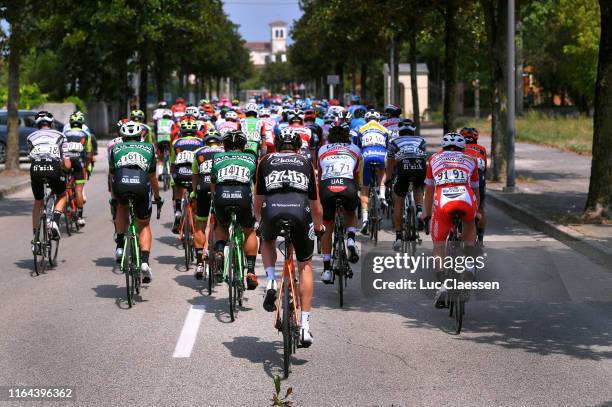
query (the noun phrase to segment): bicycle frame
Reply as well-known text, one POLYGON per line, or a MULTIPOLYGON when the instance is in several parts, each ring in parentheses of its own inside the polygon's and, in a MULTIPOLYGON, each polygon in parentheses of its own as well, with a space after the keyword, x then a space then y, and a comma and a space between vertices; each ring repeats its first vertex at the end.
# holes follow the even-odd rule
MULTIPOLYGON (((135 222, 135 216, 132 199, 129 199, 128 204, 129 208, 129 212, 128 216, 129 222, 127 232, 127 234, 132 236, 134 239, 134 255, 136 259, 136 264, 140 266, 140 260, 139 245, 138 241, 139 237, 137 228, 135 222)), ((130 238, 124 239, 123 255, 121 261, 121 271, 125 272, 124 266, 125 254, 127 251, 130 238)))
POLYGON ((234 242, 236 252, 232 253, 229 253, 229 248, 226 244, 224 251, 224 257, 223 278, 227 280, 229 277, 229 256, 235 256, 235 257, 240 275, 238 280, 242 282, 243 276, 244 261, 242 254, 242 249, 244 241, 244 235, 237 221, 235 211, 232 209, 231 221, 228 228, 229 236, 229 241, 234 242))
POLYGON ((194 236, 195 230, 193 219, 193 211, 191 203, 189 197, 189 192, 186 190, 183 196, 182 211, 182 216, 180 228, 179 233, 179 240, 182 241, 184 237, 185 224, 188 219, 189 222, 189 227, 191 234, 190 236, 194 236))
POLYGON ((283 291, 283 287, 286 281, 290 282, 289 292, 292 299, 293 307, 293 318, 297 327, 301 326, 298 318, 299 296, 297 293, 297 276, 295 270, 295 265, 293 259, 293 251, 292 244, 285 241, 285 257, 282 276, 278 291, 279 294, 277 300, 274 323, 274 327, 277 328, 280 320, 280 316, 283 291))

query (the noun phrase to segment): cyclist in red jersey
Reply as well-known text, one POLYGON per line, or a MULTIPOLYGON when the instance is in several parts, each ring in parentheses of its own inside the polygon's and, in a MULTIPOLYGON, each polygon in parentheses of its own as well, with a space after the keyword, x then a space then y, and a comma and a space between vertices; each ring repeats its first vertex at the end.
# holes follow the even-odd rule
MULTIPOLYGON (((466 144, 463 136, 457 133, 447 133, 441 141, 442 151, 433 154, 428 160, 426 180, 425 203, 421 217, 423 221, 431 217, 431 233, 433 244, 433 257, 443 257, 445 253, 446 240, 452 226, 452 217, 454 213, 459 213, 463 221, 462 239, 464 243, 464 251, 466 256, 476 257, 475 243, 476 237, 476 226, 474 221, 478 207, 479 195, 478 167, 476 161, 470 156, 464 153, 466 144)), ((445 308, 445 300, 446 288, 442 284, 435 297, 435 308, 445 308)), ((437 281, 442 283, 445 277, 442 269, 437 269, 436 274, 437 281)), ((474 269, 466 267, 466 273, 474 274, 474 269)))
POLYGON ((183 98, 179 97, 175 100, 175 103, 171 106, 171 110, 175 119, 176 120, 177 120, 185 114, 185 111, 187 107, 183 98))
POLYGON ((484 232, 486 225, 485 203, 486 183, 487 157, 487 153, 486 148, 478 143, 479 132, 474 128, 463 128, 459 133, 465 137, 466 145, 465 153, 475 158, 478 164, 479 180, 479 190, 480 196, 479 211, 477 223, 477 237, 478 245, 482 247, 483 245, 484 232))

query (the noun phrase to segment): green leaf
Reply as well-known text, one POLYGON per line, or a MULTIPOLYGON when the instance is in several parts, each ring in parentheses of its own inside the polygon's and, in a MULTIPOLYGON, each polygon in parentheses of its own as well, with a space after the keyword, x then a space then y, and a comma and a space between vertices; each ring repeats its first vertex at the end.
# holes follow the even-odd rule
POLYGON ((274 378, 274 383, 277 396, 279 393, 280 395, 281 387, 281 379, 279 375, 276 375, 274 378))

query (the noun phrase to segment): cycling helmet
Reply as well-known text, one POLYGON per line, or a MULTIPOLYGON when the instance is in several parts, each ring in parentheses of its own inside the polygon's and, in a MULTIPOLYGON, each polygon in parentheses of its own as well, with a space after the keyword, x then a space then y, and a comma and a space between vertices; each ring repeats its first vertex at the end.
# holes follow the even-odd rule
POLYGON ((460 150, 464 150, 466 145, 465 138, 461 134, 453 132, 449 132, 443 136, 441 143, 441 147, 444 149, 453 146, 459 148, 460 150))
POLYGON ((185 115, 190 116, 197 117, 199 112, 199 111, 198 107, 194 106, 190 106, 185 109, 185 115))
POLYGON ((351 113, 347 110, 342 110, 338 112, 336 116, 338 120, 348 121, 352 119, 352 117, 351 113))
POLYGON ((85 118, 83 113, 79 111, 77 111, 70 115, 69 121, 71 125, 77 125, 81 126, 85 123, 85 118))
POLYGON ((380 121, 381 117, 380 113, 374 110, 370 110, 364 115, 364 119, 368 122, 372 120, 380 121))
POLYGON ((247 141, 247 137, 242 131, 238 130, 233 130, 225 133, 222 137, 224 147, 226 151, 233 150, 242 150, 246 145, 247 141))
POLYGON ((176 104, 183 104, 185 102, 183 98, 181 97, 177 97, 175 101, 176 104))
POLYGON ((228 110, 225 115, 225 119, 229 121, 235 121, 238 119, 238 115, 235 111, 231 110, 228 110))
POLYGON ((164 100, 162 100, 158 102, 158 106, 159 108, 163 108, 167 107, 167 102, 164 100))
POLYGON ((412 120, 410 119, 404 119, 398 123, 398 135, 401 136, 415 136, 416 132, 416 128, 412 120))
POLYGON ((301 111, 300 110, 297 110, 293 111, 289 111, 287 115, 287 120, 290 124, 295 122, 299 122, 301 124, 303 123, 303 119, 301 115, 300 114, 301 111))
POLYGON ((207 99, 202 99, 199 101, 199 105, 202 106, 206 104, 208 104, 211 102, 207 99))
POLYGON ((317 113, 312 109, 307 109, 304 113, 304 120, 315 121, 317 117, 317 113))
POLYGON ((262 117, 268 117, 272 114, 271 113, 270 109, 266 108, 263 108, 259 110, 259 116, 262 117))
POLYGON ((130 114, 130 120, 138 122, 143 122, 145 119, 145 114, 142 110, 136 109, 137 110, 132 110, 130 114))
POLYGON ((181 121, 179 125, 181 135, 193 135, 197 132, 198 126, 198 124, 194 117, 189 117, 189 118, 181 121))
POLYGON ((402 113, 402 108, 396 105, 391 104, 386 106, 385 107, 385 113, 386 113, 388 117, 399 117, 402 113))
POLYGON ((171 119, 173 115, 172 111, 169 109, 164 109, 162 113, 162 117, 165 119, 171 119))
POLYGON ((329 112, 325 114, 324 119, 324 123, 328 124, 333 122, 335 120, 335 116, 334 116, 333 112, 329 112))
POLYGON ((330 126, 328 135, 328 139, 329 143, 350 143, 350 127, 348 123, 344 122, 340 122, 338 121, 330 126))
POLYGON ((366 112, 366 111, 364 108, 360 107, 353 110, 353 118, 363 118, 366 112))
POLYGON ((144 130, 141 124, 135 121, 130 120, 126 122, 121 123, 119 130, 119 134, 123 140, 140 140, 144 130))
POLYGON ((248 103, 245 105, 244 112, 245 114, 252 113, 258 114, 258 108, 257 104, 253 103, 248 103))
POLYGON ((300 136, 298 132, 293 130, 289 127, 285 127, 285 128, 281 130, 279 136, 275 137, 274 143, 277 151, 281 151, 283 149, 282 147, 289 145, 291 150, 295 150, 299 149, 302 145, 302 141, 300 136))
POLYGON ((470 127, 465 127, 460 130, 460 134, 464 137, 466 144, 473 144, 477 143, 479 135, 478 131, 474 128, 470 127))
POLYGON ((208 145, 211 144, 216 144, 221 143, 222 139, 222 137, 221 133, 217 130, 213 128, 212 128, 207 131, 207 132, 204 138, 203 139, 204 144, 208 145))
POLYGON ((54 121, 54 117, 53 116, 50 112, 46 111, 39 111, 35 116, 35 124, 39 127, 40 127, 44 124, 46 124, 50 126, 52 125, 54 121))

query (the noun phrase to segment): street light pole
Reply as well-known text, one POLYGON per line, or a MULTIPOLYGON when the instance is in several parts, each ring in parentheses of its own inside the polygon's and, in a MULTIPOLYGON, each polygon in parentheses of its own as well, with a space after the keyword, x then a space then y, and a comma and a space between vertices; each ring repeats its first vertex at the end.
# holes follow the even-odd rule
POLYGON ((507 23, 507 141, 507 177, 505 191, 512 192, 516 191, 515 180, 515 107, 516 109, 515 100, 515 25, 515 0, 508 0, 507 23))

